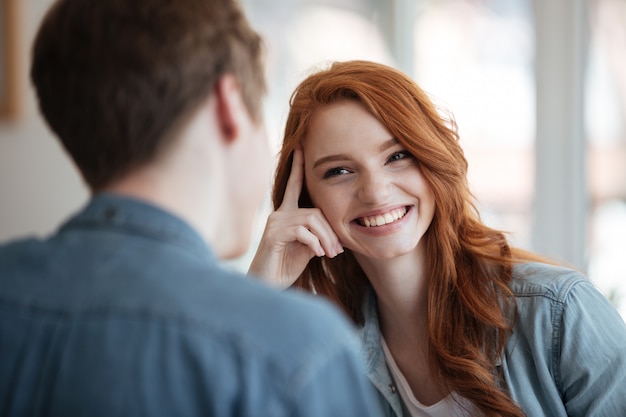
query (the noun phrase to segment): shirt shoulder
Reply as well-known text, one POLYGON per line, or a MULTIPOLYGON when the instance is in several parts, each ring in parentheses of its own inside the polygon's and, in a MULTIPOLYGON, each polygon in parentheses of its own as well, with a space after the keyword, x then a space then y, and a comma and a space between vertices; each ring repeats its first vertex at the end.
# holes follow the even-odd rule
POLYGON ((510 286, 516 298, 543 297, 558 302, 564 302, 573 288, 580 286, 586 286, 593 287, 593 285, 581 272, 568 268, 560 266, 534 262, 515 265, 513 269, 513 277, 510 286))

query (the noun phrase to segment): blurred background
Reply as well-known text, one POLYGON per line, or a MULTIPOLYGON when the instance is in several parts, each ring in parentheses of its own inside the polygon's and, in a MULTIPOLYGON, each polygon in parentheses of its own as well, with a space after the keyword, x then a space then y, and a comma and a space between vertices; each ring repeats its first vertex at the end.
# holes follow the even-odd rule
MULTIPOLYGON (((597 284, 626 318, 626 117, 626 0, 241 0, 251 21, 264 37, 267 45, 267 75, 270 93, 265 101, 265 114, 272 147, 277 152, 292 90, 311 70, 335 60, 366 59, 392 65, 414 78, 442 110, 454 114, 470 166, 470 183, 485 223, 508 232, 513 244, 556 258, 583 271, 597 284)), ((35 100, 27 77, 32 39, 39 22, 52 0, 0 0, 0 228, 0 241, 26 235, 46 236, 87 200, 88 193, 77 172, 38 115, 35 100)), ((246 271, 255 243, 249 254, 231 263, 232 267, 246 271)), ((270 204, 259 215, 254 239, 259 239, 270 204)))

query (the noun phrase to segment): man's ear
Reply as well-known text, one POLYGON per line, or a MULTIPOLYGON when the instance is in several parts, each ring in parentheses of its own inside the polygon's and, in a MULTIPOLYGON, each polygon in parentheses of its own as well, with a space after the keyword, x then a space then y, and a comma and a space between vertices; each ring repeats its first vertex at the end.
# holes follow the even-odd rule
POLYGON ((223 138, 229 142, 233 141, 239 136, 241 127, 242 119, 246 114, 246 109, 242 99, 242 92, 238 82, 232 74, 223 74, 217 81, 215 85, 215 93, 217 105, 217 112, 219 128, 222 133, 223 138))

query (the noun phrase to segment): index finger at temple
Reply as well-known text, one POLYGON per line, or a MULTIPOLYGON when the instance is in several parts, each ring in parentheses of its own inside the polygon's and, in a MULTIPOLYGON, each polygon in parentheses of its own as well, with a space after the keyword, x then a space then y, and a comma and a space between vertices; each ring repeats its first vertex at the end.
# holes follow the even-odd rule
POLYGON ((293 160, 290 175, 286 187, 285 194, 280 208, 293 209, 297 209, 300 195, 302 190, 304 177, 304 165, 303 152, 301 148, 297 147, 294 151, 293 156, 293 160))

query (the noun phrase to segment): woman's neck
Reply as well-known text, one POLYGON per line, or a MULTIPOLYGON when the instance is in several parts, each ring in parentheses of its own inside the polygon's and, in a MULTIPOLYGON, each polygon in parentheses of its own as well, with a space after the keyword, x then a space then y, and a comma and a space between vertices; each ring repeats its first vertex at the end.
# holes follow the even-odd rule
POLYGON ((395 338, 401 335, 405 338, 410 336, 417 337, 422 341, 427 334, 427 300, 428 276, 421 252, 416 251, 396 258, 383 260, 368 258, 364 259, 355 254, 357 260, 371 283, 376 293, 381 330, 385 338, 395 338))
POLYGON ((446 390, 441 388, 432 372, 429 355, 428 312, 428 294, 429 274, 422 253, 415 253, 388 260, 357 259, 376 292, 380 328, 383 337, 398 367, 409 384, 414 395, 422 404, 429 405, 435 404, 447 395, 446 390))

